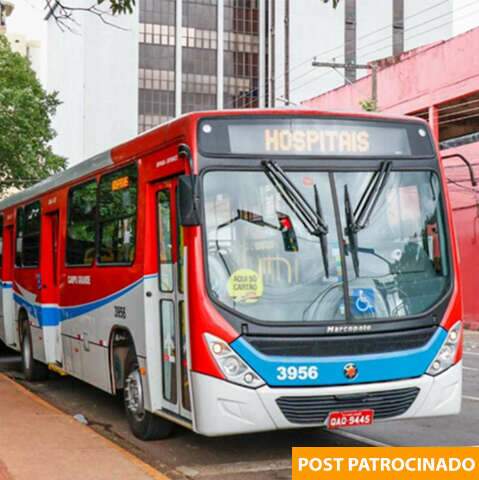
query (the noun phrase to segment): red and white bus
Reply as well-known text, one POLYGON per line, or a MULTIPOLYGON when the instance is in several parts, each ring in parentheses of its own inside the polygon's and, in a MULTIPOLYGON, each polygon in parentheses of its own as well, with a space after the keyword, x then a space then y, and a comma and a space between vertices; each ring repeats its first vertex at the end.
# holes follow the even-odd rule
POLYGON ((0 202, 2 250, 0 338, 10 347, 21 352, 26 379, 40 379, 50 370, 67 373, 112 394, 123 392, 126 414, 133 432, 143 440, 168 436, 175 422, 207 436, 313 426, 340 427, 395 419, 456 414, 460 411, 462 382, 462 305, 456 241, 442 168, 427 124, 415 118, 335 114, 301 109, 202 112, 185 115, 0 202))

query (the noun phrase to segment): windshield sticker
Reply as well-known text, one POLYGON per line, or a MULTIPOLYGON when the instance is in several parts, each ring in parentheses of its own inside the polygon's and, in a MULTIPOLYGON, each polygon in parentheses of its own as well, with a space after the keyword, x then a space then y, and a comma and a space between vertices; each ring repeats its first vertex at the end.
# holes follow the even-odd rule
POLYGON ((352 293, 352 303, 353 313, 360 315, 376 314, 375 301, 375 293, 373 289, 369 288, 365 288, 363 289, 354 289, 352 293))
POLYGON ((227 289, 229 296, 235 301, 241 303, 255 303, 263 296, 264 287, 262 275, 251 269, 239 269, 232 274, 228 280, 227 289))

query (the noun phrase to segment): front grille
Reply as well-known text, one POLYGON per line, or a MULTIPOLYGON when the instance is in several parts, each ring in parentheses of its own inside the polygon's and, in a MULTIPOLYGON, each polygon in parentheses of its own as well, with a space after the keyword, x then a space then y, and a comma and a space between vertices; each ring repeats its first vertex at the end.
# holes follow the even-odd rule
POLYGON ((299 424, 312 424, 323 423, 331 412, 338 411, 373 409, 375 413, 373 418, 380 419, 394 417, 403 414, 408 410, 419 394, 419 388, 407 388, 394 390, 376 392, 372 392, 365 394, 337 395, 304 397, 280 397, 276 401, 280 409, 288 421, 299 424))
POLYGON ((420 348, 427 344, 437 330, 436 327, 400 332, 373 334, 313 337, 264 337, 246 336, 247 341, 257 350, 266 355, 314 357, 321 356, 343 356, 373 354, 394 352, 420 348))

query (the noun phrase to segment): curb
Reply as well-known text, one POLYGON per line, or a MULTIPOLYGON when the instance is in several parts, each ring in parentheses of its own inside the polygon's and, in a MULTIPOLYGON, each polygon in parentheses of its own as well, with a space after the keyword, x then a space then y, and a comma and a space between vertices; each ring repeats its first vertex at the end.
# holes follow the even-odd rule
MULTIPOLYGON (((119 445, 98 433, 87 425, 82 424, 78 422, 79 426, 86 429, 102 440, 105 443, 112 447, 130 462, 138 467, 153 480, 172 480, 119 445)), ((30 398, 34 401, 59 415, 65 416, 70 418, 70 416, 58 408, 49 403, 12 379, 7 375, 3 373, 0 373, 1 377, 11 384, 18 390, 30 398)))

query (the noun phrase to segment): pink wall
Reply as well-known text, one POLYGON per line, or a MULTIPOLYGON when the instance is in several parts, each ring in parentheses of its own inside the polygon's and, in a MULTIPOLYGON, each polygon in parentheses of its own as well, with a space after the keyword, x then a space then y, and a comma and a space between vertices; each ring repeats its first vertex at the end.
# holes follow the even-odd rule
MULTIPOLYGON (((479 187, 473 188, 468 170, 460 160, 451 159, 445 161, 446 174, 449 181, 449 192, 452 203, 461 259, 461 270, 463 278, 463 294, 465 322, 468 327, 479 330, 479 295, 477 289, 479 277, 479 187)), ((479 183, 479 144, 475 143, 456 149, 443 150, 442 154, 446 155, 456 152, 461 153, 472 163, 475 177, 479 183)))
MULTIPOLYGON (((381 61, 378 76, 378 92, 379 108, 382 113, 407 114, 428 109, 432 130, 437 135, 435 107, 443 103, 479 91, 479 27, 449 40, 436 43, 405 53, 398 58, 391 58, 381 61)), ((449 190, 453 207, 461 258, 461 269, 463 277, 465 317, 466 324, 471 328, 479 329, 479 295, 477 287, 479 283, 479 187, 472 189, 467 168, 458 159, 445 160, 446 174, 449 180, 449 190)), ((371 77, 367 76, 352 85, 345 86, 304 102, 305 105, 329 111, 361 111, 360 101, 371 98, 371 77)), ((454 153, 462 153, 473 165, 476 177, 479 182, 479 142, 454 149, 442 150, 443 155, 454 153)))
MULTIPOLYGON (((479 27, 449 40, 436 43, 405 53, 398 58, 387 59, 381 62, 382 69, 378 72, 378 91, 379 107, 382 112, 405 114, 414 112, 479 90, 479 35, 479 27)), ((370 75, 351 85, 339 88, 304 102, 305 105, 323 109, 356 111, 361 109, 359 101, 371 98, 371 79, 370 75)))

